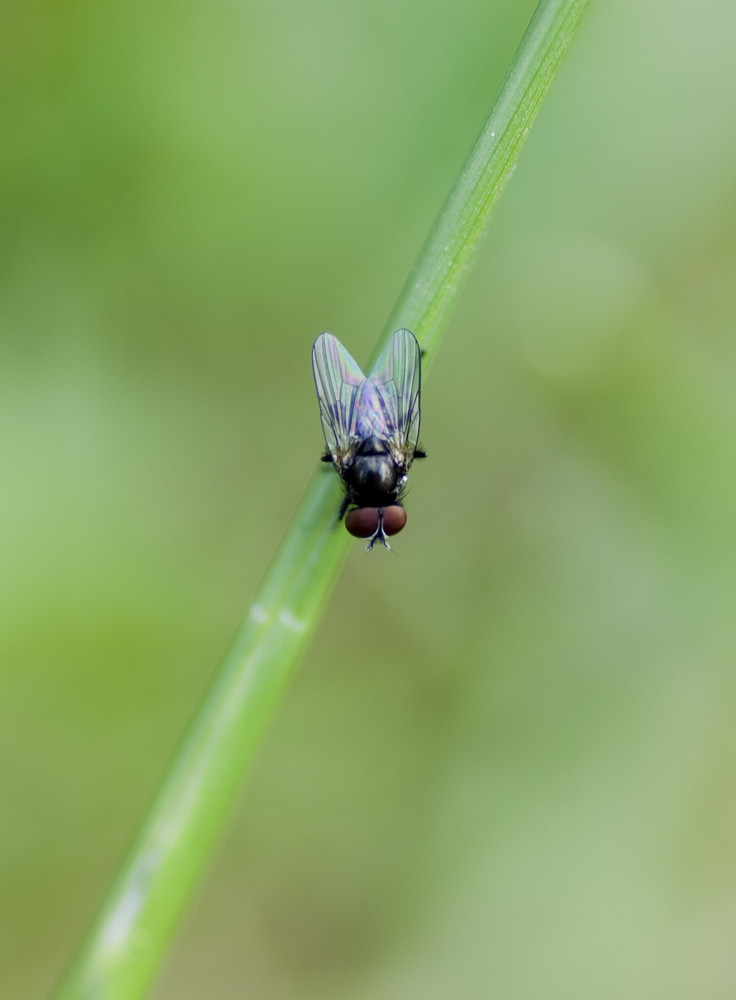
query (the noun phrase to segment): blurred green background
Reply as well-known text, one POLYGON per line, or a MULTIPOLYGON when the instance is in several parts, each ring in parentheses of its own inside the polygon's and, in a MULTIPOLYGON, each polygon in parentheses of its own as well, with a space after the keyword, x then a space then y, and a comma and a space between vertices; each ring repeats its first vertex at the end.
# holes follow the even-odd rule
MULTIPOLYGON (((413 469, 408 526, 390 553, 355 550, 260 758, 224 845, 153 994, 157 998, 587 998, 733 998, 736 913, 736 338, 736 7, 725 0, 597 0, 584 22, 505 193, 424 392, 423 441, 431 457, 413 469)), ((327 328, 365 362, 429 227, 473 140, 535 5, 531 2, 342 2, 9 2, 1 44, 0 542, 2 997, 46 997, 88 923, 287 524, 323 446, 308 357, 313 337, 327 328)))

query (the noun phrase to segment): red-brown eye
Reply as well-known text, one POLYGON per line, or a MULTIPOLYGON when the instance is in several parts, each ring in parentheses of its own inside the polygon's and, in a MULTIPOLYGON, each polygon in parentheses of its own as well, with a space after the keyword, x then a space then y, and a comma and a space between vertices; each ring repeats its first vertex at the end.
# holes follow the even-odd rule
POLYGON ((379 529, 379 510, 382 510, 382 528, 387 536, 394 535, 404 528, 407 518, 405 509, 398 505, 391 505, 383 508, 361 507, 349 511, 345 518, 345 525, 349 533, 356 537, 365 538, 373 536, 379 529))
POLYGON ((355 537, 364 538, 372 536, 376 531, 378 527, 378 509, 373 507, 361 507, 349 511, 345 517, 345 525, 348 532, 355 537))
POLYGON ((403 507, 396 505, 391 505, 383 509, 383 528, 386 535, 391 536, 401 531, 405 526, 407 519, 407 514, 403 507))

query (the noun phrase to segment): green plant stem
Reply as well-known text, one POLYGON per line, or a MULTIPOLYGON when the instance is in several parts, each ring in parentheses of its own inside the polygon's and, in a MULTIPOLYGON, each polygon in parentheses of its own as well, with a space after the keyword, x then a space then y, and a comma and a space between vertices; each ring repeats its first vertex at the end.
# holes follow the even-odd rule
MULTIPOLYGON (((56 1000, 128 1000, 142 996, 163 960, 175 930, 226 821, 248 767, 333 586, 352 540, 344 530, 337 530, 338 483, 328 468, 316 472, 247 616, 226 653, 218 673, 178 753, 172 767, 73 964, 56 993, 56 1000)), ((493 110, 412 271, 387 324, 385 336, 401 325, 414 330, 424 351, 424 369, 431 361, 491 210, 520 153, 525 137, 590 0, 541 0, 516 53, 493 110)))
POLYGON ((506 181, 513 171, 530 128, 591 0, 541 0, 536 9, 511 63, 489 116, 412 269, 384 329, 384 336, 374 356, 394 329, 405 326, 413 330, 423 350, 423 374, 433 361, 440 337, 446 327, 451 309, 469 271, 491 212, 506 181))

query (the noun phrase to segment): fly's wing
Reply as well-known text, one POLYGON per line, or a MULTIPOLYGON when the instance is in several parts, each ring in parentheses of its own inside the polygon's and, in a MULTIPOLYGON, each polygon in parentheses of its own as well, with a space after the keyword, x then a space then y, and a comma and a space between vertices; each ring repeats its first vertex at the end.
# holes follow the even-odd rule
POLYGON ((312 350, 312 364, 316 389, 319 402, 322 427, 328 452, 339 470, 354 449, 356 440, 355 430, 357 415, 357 401, 360 387, 365 381, 365 377, 358 365, 337 339, 329 333, 323 333, 315 340, 312 350))
POLYGON ((383 420, 386 425, 386 435, 396 461, 408 468, 411 464, 418 442, 420 423, 420 401, 421 359, 419 346, 413 334, 407 328, 396 331, 380 355, 367 380, 379 395, 383 420))

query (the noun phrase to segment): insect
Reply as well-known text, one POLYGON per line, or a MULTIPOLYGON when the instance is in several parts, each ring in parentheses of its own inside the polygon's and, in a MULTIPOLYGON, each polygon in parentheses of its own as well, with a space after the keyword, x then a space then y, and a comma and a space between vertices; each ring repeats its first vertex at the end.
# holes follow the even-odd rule
POLYGON ((312 347, 312 364, 326 449, 323 461, 332 463, 342 480, 345 491, 339 514, 340 520, 345 516, 346 529, 356 537, 369 538, 367 549, 371 550, 378 540, 389 549, 387 537, 403 530, 407 517, 401 502, 406 489, 407 473, 414 459, 426 456, 419 447, 421 359, 419 345, 411 331, 400 329, 393 334, 367 377, 341 343, 331 333, 321 333, 312 347))

